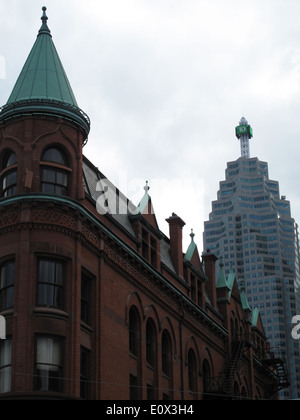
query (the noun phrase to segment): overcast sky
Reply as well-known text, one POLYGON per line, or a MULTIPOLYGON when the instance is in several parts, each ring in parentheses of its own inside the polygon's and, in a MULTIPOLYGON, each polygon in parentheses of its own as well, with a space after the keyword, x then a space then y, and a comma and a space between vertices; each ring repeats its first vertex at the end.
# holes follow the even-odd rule
POLYGON ((91 117, 92 129, 84 153, 101 171, 137 204, 144 193, 143 187, 148 179, 154 207, 161 231, 168 233, 168 225, 164 220, 174 212, 181 216, 186 223, 184 230, 184 247, 190 243, 189 233, 192 227, 196 234, 195 239, 202 253, 203 221, 208 219, 212 201, 216 199, 220 181, 225 179, 226 163, 240 157, 240 147, 235 135, 235 127, 244 115, 255 130, 250 146, 251 156, 269 162, 269 177, 280 182, 280 193, 291 201, 292 215, 300 225, 300 197, 299 193, 300 163, 300 0, 133 0, 37 0, 0 0, 0 106, 5 104, 34 42, 41 24, 42 6, 47 6, 48 25, 79 105, 91 117))

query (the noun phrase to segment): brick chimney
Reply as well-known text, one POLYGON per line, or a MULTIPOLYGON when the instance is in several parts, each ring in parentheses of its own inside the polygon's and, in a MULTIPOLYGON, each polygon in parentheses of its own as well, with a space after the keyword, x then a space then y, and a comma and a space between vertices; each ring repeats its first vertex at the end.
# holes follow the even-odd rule
POLYGON ((208 279, 206 286, 207 293, 211 302, 212 306, 217 309, 217 301, 216 280, 216 275, 215 264, 218 259, 208 248, 207 252, 202 254, 202 259, 204 263, 205 273, 208 279))
POLYGON ((174 212, 171 217, 165 220, 169 223, 170 241, 170 250, 172 261, 178 275, 183 278, 183 262, 182 239, 182 230, 186 223, 179 217, 174 212))

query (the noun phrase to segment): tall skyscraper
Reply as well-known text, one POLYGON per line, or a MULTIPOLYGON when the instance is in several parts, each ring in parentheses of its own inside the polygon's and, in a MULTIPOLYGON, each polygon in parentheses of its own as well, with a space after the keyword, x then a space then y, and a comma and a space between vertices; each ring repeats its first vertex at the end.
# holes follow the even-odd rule
POLYGON ((209 216, 209 220, 204 225, 204 243, 205 249, 209 249, 219 257, 224 257, 225 262, 225 269, 228 274, 231 264, 239 282, 244 282, 249 303, 253 310, 256 306, 261 313, 267 335, 274 351, 285 355, 289 374, 290 387, 283 392, 281 398, 298 398, 300 393, 300 370, 299 343, 292 338, 291 333, 292 317, 297 314, 296 303, 296 290, 299 286, 300 279, 299 272, 299 248, 298 227, 291 215, 290 203, 285 196, 280 196, 279 182, 269 179, 268 164, 256 158, 250 158, 249 142, 253 135, 253 131, 244 116, 236 129, 236 135, 241 143, 241 157, 235 161, 228 162, 224 181, 220 181, 220 188, 217 194, 217 200, 212 202, 212 211, 209 216))

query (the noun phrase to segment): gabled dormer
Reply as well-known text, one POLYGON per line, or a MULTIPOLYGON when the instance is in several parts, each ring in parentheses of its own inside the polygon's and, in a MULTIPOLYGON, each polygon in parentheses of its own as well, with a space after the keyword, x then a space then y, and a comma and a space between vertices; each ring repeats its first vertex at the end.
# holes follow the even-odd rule
POLYGON ((205 307, 205 286, 207 279, 204 274, 202 264, 201 262, 197 245, 194 240, 195 235, 192 230, 190 235, 191 239, 191 242, 184 256, 184 277, 190 288, 190 298, 198 305, 203 308, 205 307))
POLYGON ((145 193, 137 208, 131 213, 129 217, 131 221, 138 240, 141 254, 154 268, 160 270, 161 261, 160 252, 160 242, 162 238, 162 235, 159 229, 153 206, 151 197, 149 193, 150 188, 147 181, 144 189, 145 193))

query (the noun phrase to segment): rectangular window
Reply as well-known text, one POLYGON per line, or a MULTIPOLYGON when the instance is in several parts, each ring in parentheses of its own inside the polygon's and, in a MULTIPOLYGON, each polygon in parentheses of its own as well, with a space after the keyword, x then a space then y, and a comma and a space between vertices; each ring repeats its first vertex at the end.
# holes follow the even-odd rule
POLYGON ((139 399, 138 392, 138 381, 136 376, 132 375, 130 375, 130 400, 137 400, 139 399))
POLYGON ((53 194, 60 195, 67 195, 68 191, 68 175, 65 171, 57 169, 44 169, 43 167, 41 175, 42 180, 41 187, 43 193, 53 194))
POLYGON ((15 265, 14 261, 9 261, 4 263, 0 267, 0 312, 13 308, 14 304, 14 285, 15 269, 15 265))
POLYGON ((16 194, 17 184, 17 173, 18 172, 14 171, 9 173, 3 178, 2 185, 2 196, 5 197, 11 196, 16 194))
POLYGON ((7 338, 6 340, 0 340, 0 394, 2 393, 6 393, 11 391, 11 376, 12 344, 12 340, 7 338))
POLYGON ((151 264, 155 267, 157 267, 157 242, 155 238, 151 237, 150 243, 151 245, 151 264))
POLYGON ((92 276, 83 271, 82 270, 81 279, 81 321, 88 325, 91 325, 91 307, 92 287, 92 280, 93 280, 92 276))
POLYGON ((197 280, 197 302, 200 307, 202 303, 202 288, 201 281, 199 280, 197 280))
POLYGON ((40 306, 54 307, 55 308, 64 309, 64 290, 65 268, 65 263, 61 261, 48 259, 40 259, 38 265, 38 277, 37 300, 37 304, 40 306))
POLYGON ((147 400, 155 400, 155 390, 153 386, 149 384, 147 384, 147 400))
POLYGON ((63 392, 63 342, 60 338, 43 336, 38 336, 36 340, 36 354, 35 377, 35 390, 42 391, 63 392))
POLYGON ((191 299, 194 301, 196 301, 196 281, 194 276, 192 274, 191 277, 191 299))
POLYGON ((147 231, 143 229, 142 230, 142 254, 145 259, 149 260, 149 235, 147 231))
POLYGON ((80 364, 80 396, 82 399, 89 400, 90 398, 90 386, 91 382, 90 381, 91 377, 90 360, 90 352, 87 348, 81 347, 80 364))

